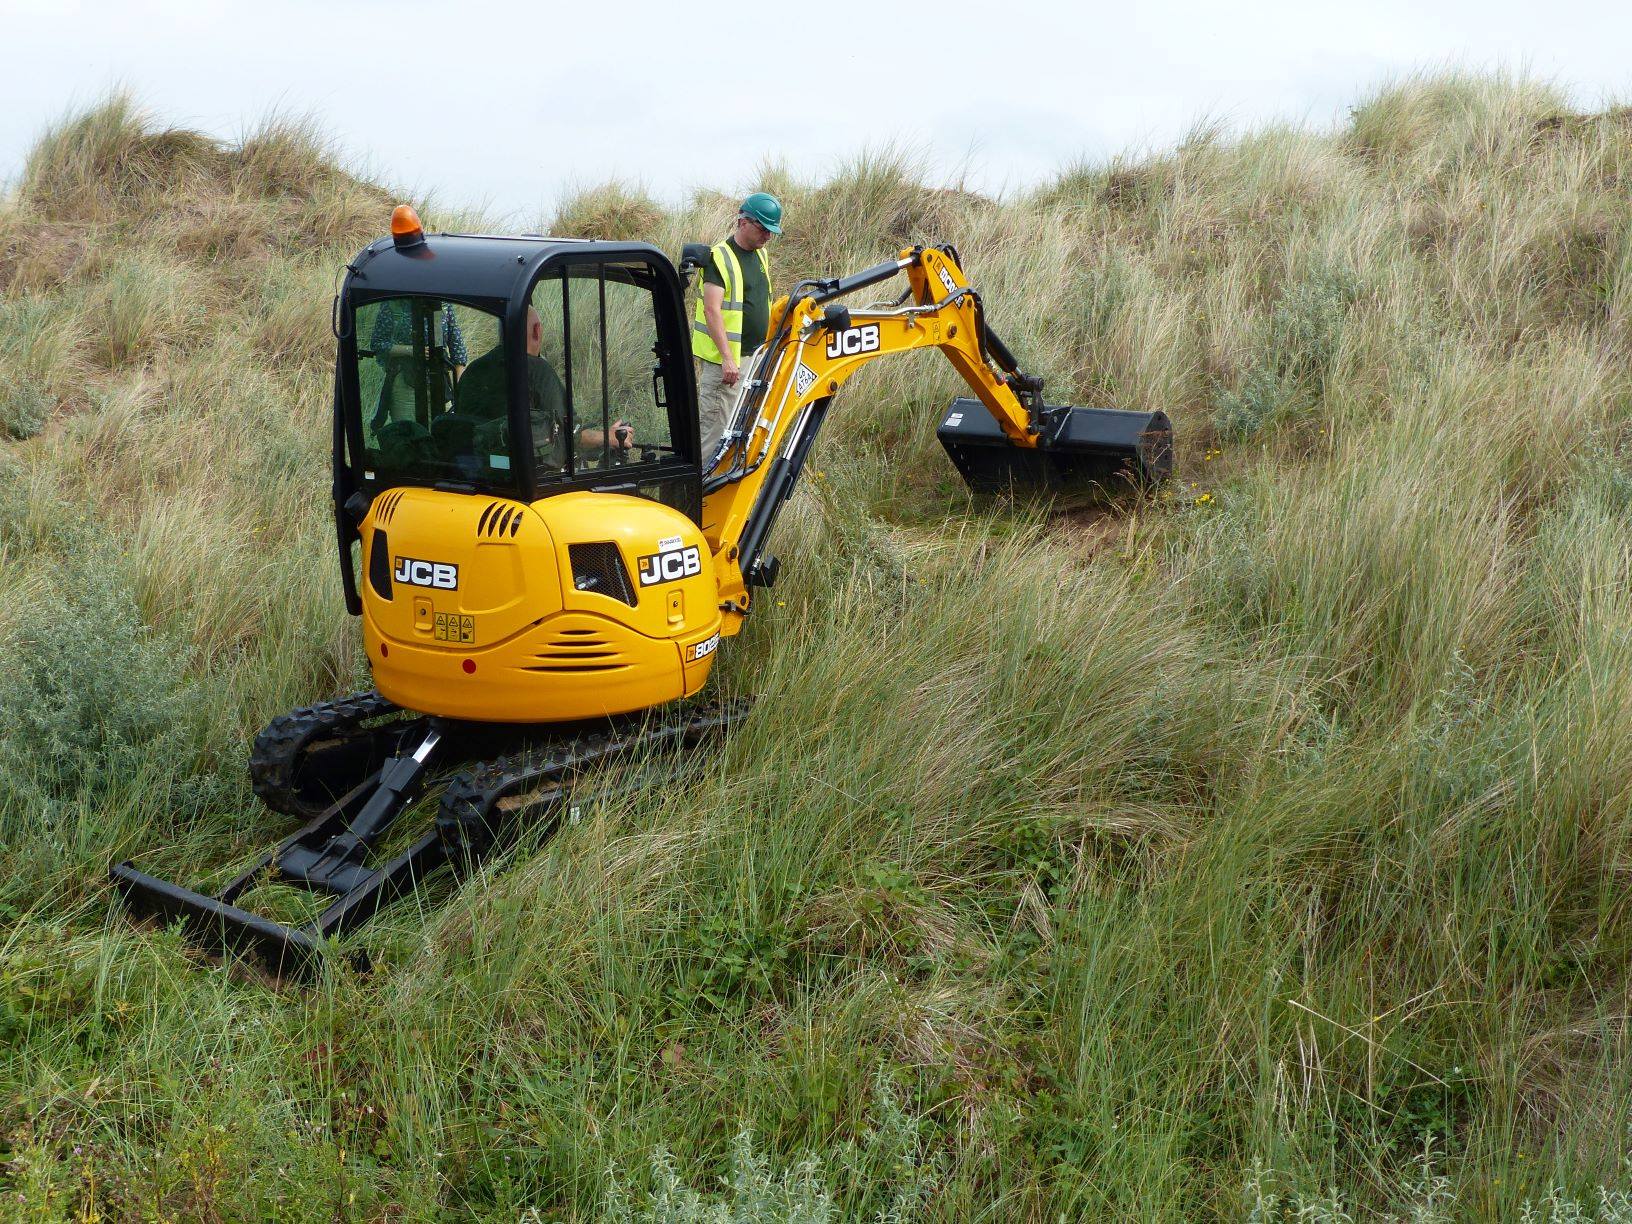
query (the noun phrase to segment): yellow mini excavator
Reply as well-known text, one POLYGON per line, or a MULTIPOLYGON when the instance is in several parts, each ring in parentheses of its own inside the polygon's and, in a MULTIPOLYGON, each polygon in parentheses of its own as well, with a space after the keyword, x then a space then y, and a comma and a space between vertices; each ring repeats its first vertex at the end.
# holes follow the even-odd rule
POLYGON ((332 495, 345 603, 359 617, 375 689, 282 715, 257 736, 249 769, 259 799, 301 825, 212 896, 118 863, 111 875, 133 910, 184 926, 211 950, 246 952, 279 973, 301 975, 321 964, 323 941, 358 925, 445 862, 469 864, 518 827, 560 821, 575 773, 652 746, 693 744, 732 725, 744 704, 697 702, 722 641, 737 634, 780 568, 767 543, 841 385, 869 361, 917 349, 940 349, 975 393, 952 401, 937 429, 951 460, 975 490, 1161 480, 1171 469, 1171 427, 1163 413, 1051 406, 993 330, 952 246, 920 246, 847 277, 803 281, 772 305, 768 340, 747 360, 724 435, 703 454, 693 385, 686 281, 710 256, 707 246, 687 246, 680 267, 645 243, 424 233, 411 208, 397 208, 390 233, 351 260, 332 311, 338 346, 333 395, 332 495), (313 921, 288 926, 238 906, 241 895, 271 881, 331 898, 313 921), (442 789, 436 818, 414 837, 385 834, 430 787, 442 789), (840 298, 905 275, 906 289, 890 303, 848 308, 840 298))

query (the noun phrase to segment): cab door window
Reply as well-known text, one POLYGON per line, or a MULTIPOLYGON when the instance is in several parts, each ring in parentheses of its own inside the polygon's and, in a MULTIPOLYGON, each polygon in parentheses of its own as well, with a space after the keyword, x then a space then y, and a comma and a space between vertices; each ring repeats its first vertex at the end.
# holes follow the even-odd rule
POLYGON ((556 420, 534 418, 534 440, 540 478, 606 472, 655 464, 675 457, 675 444, 661 378, 657 371, 659 348, 656 302, 643 267, 609 262, 573 265, 540 280, 533 290, 529 323, 536 318, 539 328, 538 353, 529 352, 530 376, 544 383, 558 380, 561 406, 556 420))

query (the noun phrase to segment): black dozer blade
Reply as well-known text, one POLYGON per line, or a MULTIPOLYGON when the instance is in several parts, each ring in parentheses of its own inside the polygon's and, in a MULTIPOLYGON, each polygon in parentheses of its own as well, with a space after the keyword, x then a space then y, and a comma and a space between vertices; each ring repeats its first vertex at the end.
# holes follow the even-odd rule
MULTIPOLYGON (((449 781, 438 820, 392 858, 381 862, 371 853, 391 824, 414 804, 431 777, 446 735, 457 753, 462 731, 494 732, 481 724, 451 725, 432 718, 403 724, 386 736, 397 752, 380 763, 372 753, 340 752, 337 758, 371 771, 212 895, 147 874, 128 861, 112 865, 109 874, 128 908, 140 916, 182 926, 190 942, 213 954, 243 953, 281 979, 309 980, 323 971, 326 942, 361 925, 384 907, 417 888, 457 850, 462 863, 472 862, 521 822, 559 824, 573 777, 599 764, 662 745, 691 747, 703 737, 722 732, 746 716, 748 703, 740 699, 687 707, 654 727, 641 716, 547 729, 548 735, 531 747, 487 761, 449 781), (330 895, 332 901, 313 919, 294 927, 237 906, 240 897, 263 881, 330 895)), ((326 736, 339 735, 342 750, 347 729, 367 738, 380 734, 353 716, 379 714, 377 694, 306 707, 296 714, 329 718, 326 736)), ((304 751, 312 736, 289 733, 287 716, 271 725, 286 743, 304 751)), ((370 967, 367 953, 356 949, 345 956, 362 971, 370 967)), ((279 786, 298 786, 299 769, 289 769, 279 786)))
MULTIPOLYGON (((190 942, 208 953, 221 956, 243 954, 277 978, 306 982, 317 976, 324 963, 324 941, 353 929, 373 916, 379 909, 418 886, 447 856, 435 831, 420 836, 409 848, 376 870, 357 873, 361 883, 330 906, 317 920, 292 927, 236 906, 232 900, 251 877, 247 872, 219 895, 210 896, 141 871, 128 861, 110 867, 110 876, 132 913, 166 924, 181 922, 190 942)), ((345 956, 361 972, 371 968, 368 953, 358 948, 345 956)), ((252 870, 265 871, 265 859, 252 870)))
POLYGON ((1098 408, 1048 407, 1043 414, 1049 424, 1035 449, 1014 446, 985 406, 976 398, 953 399, 936 434, 971 489, 986 494, 1027 488, 1056 493, 1098 484, 1110 491, 1129 483, 1145 488, 1164 480, 1172 470, 1172 428, 1166 414, 1098 408))
POLYGON ((128 861, 114 865, 109 874, 134 914, 167 924, 181 922, 190 939, 214 954, 245 953, 277 976, 310 977, 321 960, 321 946, 309 931, 284 925, 216 898, 139 871, 128 861))
MULTIPOLYGON (((279 978, 310 979, 321 969, 323 940, 346 933, 413 888, 446 860, 445 848, 434 828, 418 837, 408 849, 376 868, 366 865, 367 853, 381 834, 417 797, 443 734, 433 725, 412 751, 392 758, 273 849, 265 852, 214 896, 144 873, 128 861, 112 865, 109 874, 129 909, 140 916, 182 924, 190 941, 214 954, 245 953, 279 978), (236 906, 237 899, 263 877, 335 897, 316 919, 298 926, 286 925, 236 906)), ((350 958, 361 970, 369 967, 366 954, 356 953, 350 958)))

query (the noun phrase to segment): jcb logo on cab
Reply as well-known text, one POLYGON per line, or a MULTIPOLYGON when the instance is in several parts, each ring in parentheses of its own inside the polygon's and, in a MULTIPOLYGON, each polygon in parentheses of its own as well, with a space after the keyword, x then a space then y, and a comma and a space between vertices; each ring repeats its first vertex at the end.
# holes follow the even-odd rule
POLYGON ((398 583, 449 590, 458 589, 458 565, 397 557, 393 577, 398 583))
POLYGON ((702 570, 699 549, 694 546, 641 556, 636 560, 640 585, 645 586, 674 581, 699 574, 702 570))
POLYGON ((826 348, 826 354, 831 359, 868 353, 878 350, 881 345, 878 324, 867 324, 830 333, 826 348))

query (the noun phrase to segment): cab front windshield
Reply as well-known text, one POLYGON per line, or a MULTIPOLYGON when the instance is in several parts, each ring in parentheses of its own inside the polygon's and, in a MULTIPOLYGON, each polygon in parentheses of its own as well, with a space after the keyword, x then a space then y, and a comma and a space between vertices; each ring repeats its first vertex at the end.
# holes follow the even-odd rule
POLYGON ((366 459, 364 476, 383 485, 451 482, 510 492, 518 486, 510 445, 501 321, 496 314, 460 303, 418 296, 390 298, 361 305, 356 312, 357 379, 366 459))
MULTIPOLYGON (((497 492, 518 492, 518 465, 529 460, 512 445, 508 401, 509 371, 499 315, 467 304, 422 296, 401 296, 365 303, 356 309, 357 376, 366 460, 364 477, 379 485, 457 483, 497 492)), ((645 270, 608 261, 577 266, 542 277, 531 291, 523 323, 523 383, 532 442, 533 477, 543 486, 603 470, 661 463, 676 455, 665 394, 659 383, 656 304, 645 270)))

